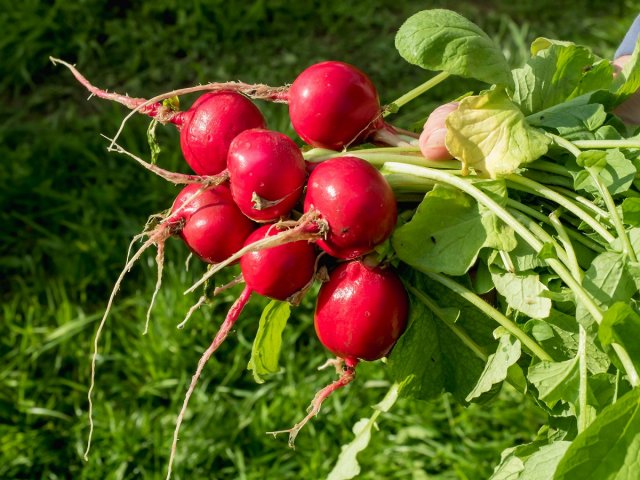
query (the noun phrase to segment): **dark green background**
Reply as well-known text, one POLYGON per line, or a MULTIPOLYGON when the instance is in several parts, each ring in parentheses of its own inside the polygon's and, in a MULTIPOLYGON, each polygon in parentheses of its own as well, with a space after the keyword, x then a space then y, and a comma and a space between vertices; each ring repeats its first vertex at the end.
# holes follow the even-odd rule
MULTIPOLYGON (((597 54, 609 58, 640 8, 638 1, 540 1, 422 2, 405 0, 356 2, 328 1, 25 1, 0 4, 0 478, 163 478, 176 414, 197 361, 238 290, 233 290, 193 317, 185 330, 175 330, 194 298, 181 295, 203 269, 195 263, 185 272, 186 249, 176 240, 168 241, 165 277, 148 336, 141 335, 155 277, 152 253, 148 253, 126 279, 101 343, 96 400, 96 437, 89 463, 80 458, 88 430, 86 395, 92 338, 112 286, 123 264, 129 239, 143 228, 147 216, 169 206, 178 189, 151 175, 123 156, 108 152, 100 133, 113 136, 127 110, 87 95, 65 68, 51 65, 49 55, 72 62, 98 86, 146 98, 171 89, 212 81, 241 80, 279 85, 291 82, 302 68, 322 59, 349 61, 367 72, 377 85, 384 104, 433 75, 404 63, 394 50, 394 34, 404 19, 418 10, 442 6, 455 9, 483 27, 503 48, 513 66, 523 61, 530 41, 538 36, 571 40, 591 46, 597 54)), ((263 432, 286 427, 299 419, 316 389, 333 379, 331 372, 315 370, 328 357, 313 335, 311 300, 294 312, 286 331, 281 373, 258 386, 245 369, 263 300, 254 299, 231 337, 208 366, 192 401, 181 435, 174 478, 322 478, 331 470, 342 444, 351 439, 350 427, 382 398, 388 385, 381 363, 361 365, 357 382, 329 400, 318 417, 299 435, 296 451, 288 449, 284 438, 274 439, 263 432)), ((507 390, 491 404, 464 408, 446 396, 429 403, 402 401, 382 417, 369 449, 362 454, 363 478, 487 478, 504 447, 530 440, 545 417, 518 395, 507 390)), ((423 119, 433 107, 479 85, 453 78, 409 106, 394 121, 406 128, 423 119)), ((159 136, 164 147, 159 163, 166 168, 185 171, 175 132, 167 126, 159 136)), ((146 118, 129 121, 121 140, 125 147, 147 158, 146 118)), ((284 106, 259 104, 272 128, 292 134, 284 106)))

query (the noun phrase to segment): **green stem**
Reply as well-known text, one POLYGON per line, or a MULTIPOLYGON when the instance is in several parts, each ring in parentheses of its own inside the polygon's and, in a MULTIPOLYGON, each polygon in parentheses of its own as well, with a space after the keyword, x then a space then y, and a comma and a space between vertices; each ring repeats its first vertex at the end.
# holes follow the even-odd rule
MULTIPOLYGON (((545 215, 530 207, 508 197, 507 202, 507 206, 511 208, 522 212, 529 216, 534 218, 546 224, 551 225, 550 219, 545 215)), ((601 253, 605 251, 605 248, 579 232, 572 229, 568 229, 565 227, 567 234, 575 240, 581 243, 586 247, 596 252, 601 253)))
POLYGON ((383 168, 382 172, 387 182, 395 192, 405 192, 425 193, 433 189, 433 186, 437 183, 434 181, 426 181, 423 179, 416 178, 415 176, 404 174, 386 173, 383 168))
POLYGON ((589 416, 587 415, 588 403, 588 375, 586 357, 586 349, 587 333, 585 328, 580 323, 579 328, 579 341, 577 354, 579 357, 579 389, 578 404, 577 421, 578 433, 584 431, 589 425, 589 416))
POLYGON ((556 163, 551 162, 543 160, 537 160, 526 165, 527 169, 532 169, 552 173, 563 176, 567 177, 571 177, 571 175, 565 167, 556 163))
POLYGON ((464 330, 449 321, 439 305, 427 295, 410 284, 406 284, 407 289, 416 296, 416 298, 434 313, 444 324, 448 326, 451 330, 478 358, 484 362, 488 361, 488 356, 484 352, 468 335, 464 330))
POLYGON ((550 187, 556 187, 554 186, 569 188, 573 188, 573 181, 565 176, 561 176, 540 171, 528 170, 522 175, 535 181, 543 183, 550 187))
MULTIPOLYGON (((586 169, 595 183, 606 205, 615 228, 622 243, 622 247, 623 251, 632 261, 637 262, 637 258, 634 251, 621 219, 618 214, 616 205, 608 189, 603 183, 598 174, 591 167, 586 169)), ((577 141, 573 143, 558 136, 550 134, 553 139, 556 143, 569 151, 577 157, 581 154, 577 141)), ((616 148, 608 146, 603 148, 616 148)))
POLYGON ((529 229, 542 241, 546 243, 551 243, 554 247, 560 260, 569 268, 570 260, 568 254, 557 242, 554 238, 550 235, 539 225, 530 218, 515 209, 508 208, 507 211, 513 215, 516 219, 529 229))
POLYGON ((305 160, 312 163, 319 163, 334 158, 349 156, 354 156, 366 161, 379 168, 387 162, 403 163, 411 165, 425 166, 430 168, 443 169, 460 169, 461 165, 459 161, 455 160, 439 161, 426 159, 418 150, 417 155, 415 150, 402 147, 390 147, 392 148, 368 149, 361 149, 344 152, 338 152, 322 149, 323 151, 317 153, 312 150, 304 154, 305 160), (311 151, 315 154, 310 155, 311 151))
POLYGON ((476 294, 445 275, 429 271, 421 268, 416 268, 420 271, 432 279, 448 288, 466 300, 507 330, 525 346, 529 349, 530 352, 541 360, 546 361, 553 361, 552 357, 539 345, 523 331, 514 322, 483 300, 476 294))
POLYGON ((582 283, 583 279, 583 273, 578 262, 576 253, 567 231, 559 218, 558 212, 554 210, 549 216, 550 222, 555 228, 558 234, 558 236, 563 245, 565 251, 567 255, 568 265, 572 274, 576 280, 582 283))
POLYGON ((640 379, 633 363, 628 353, 623 346, 615 342, 611 344, 611 345, 623 366, 628 378, 628 380, 633 387, 637 387, 640 383, 640 379))
MULTIPOLYGON (((409 284, 406 284, 407 289, 422 303, 433 312, 435 316, 445 324, 462 342, 466 346, 482 361, 486 363, 489 357, 483 350, 468 334, 464 329, 457 325, 448 321, 446 316, 439 305, 430 297, 420 290, 409 284)), ((510 369, 508 369, 506 380, 517 390, 521 390, 518 386, 518 382, 514 379, 510 369)))
MULTIPOLYGON (((461 165, 460 162, 454 160, 448 161, 429 160, 422 156, 414 155, 389 154, 385 153, 369 153, 364 150, 360 150, 355 152, 348 152, 348 155, 355 156, 370 163, 375 166, 381 166, 388 162, 404 163, 409 165, 426 166, 437 169, 460 169, 461 165)), ((344 156, 344 154, 334 156, 344 156)))
POLYGON ((600 149, 623 148, 640 148, 640 140, 628 139, 622 139, 618 140, 576 140, 572 142, 575 146, 581 149, 600 149))
MULTIPOLYGON (((386 165, 387 170, 402 173, 406 173, 448 184, 455 187, 468 194, 487 207, 519 235, 538 253, 542 250, 543 244, 534 234, 514 218, 509 212, 487 195, 469 182, 443 171, 401 164, 390 163, 386 165)), ((548 258, 544 260, 558 275, 573 292, 579 301, 583 302, 586 308, 599 324, 602 320, 602 312, 591 297, 573 277, 561 261, 553 258, 548 258)))
POLYGON ((633 262, 637 262, 637 258, 634 250, 623 224, 614 201, 608 189, 599 176, 592 168, 587 168, 587 170, 591 176, 604 200, 610 215, 611 220, 622 243, 622 250, 633 262))
POLYGON ((576 157, 577 157, 581 154, 581 150, 576 144, 561 137, 557 135, 553 134, 547 132, 547 135, 559 146, 565 149, 571 153, 576 157))
MULTIPOLYGON (((579 332, 579 340, 577 353, 579 364, 579 390, 578 401, 577 424, 579 433, 585 430, 589 424, 589 416, 587 415, 588 401, 588 375, 586 357, 586 351, 587 333, 583 325, 578 324, 579 332)), ((570 239, 559 217, 556 210, 549 215, 550 219, 555 228, 569 258, 571 271, 576 280, 582 283, 583 277, 583 273, 579 266, 576 254, 570 239)))
POLYGON ((572 199, 576 202, 581 204, 590 209, 594 214, 610 223, 610 216, 609 212, 602 209, 586 198, 582 196, 571 190, 560 187, 550 187, 555 191, 560 194, 572 199))
POLYGON ((542 196, 565 208, 568 211, 572 213, 588 225, 605 240, 606 243, 611 243, 615 241, 615 237, 608 232, 601 224, 569 199, 542 184, 515 174, 510 174, 505 177, 507 181, 513 188, 524 187, 524 191, 542 196))
POLYGON ((411 101, 437 85, 450 76, 449 72, 441 72, 422 84, 403 95, 391 103, 383 114, 385 117, 391 113, 395 113, 400 108, 411 101))
POLYGON ((327 159, 346 155, 347 154, 354 154, 361 151, 372 153, 411 154, 416 154, 421 155, 419 147, 415 146, 399 146, 395 147, 384 147, 362 148, 345 151, 338 151, 321 148, 313 148, 303 153, 303 158, 309 162, 319 162, 327 159))

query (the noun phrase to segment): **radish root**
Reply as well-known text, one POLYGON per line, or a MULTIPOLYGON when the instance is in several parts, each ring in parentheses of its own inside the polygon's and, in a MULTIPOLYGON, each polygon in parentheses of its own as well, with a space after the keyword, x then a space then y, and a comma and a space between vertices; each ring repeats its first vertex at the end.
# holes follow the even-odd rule
POLYGON ((335 366, 339 374, 339 378, 316 393, 308 409, 307 415, 290 429, 270 432, 266 432, 275 436, 281 433, 289 433, 288 446, 295 449, 295 440, 299 432, 306 424, 310 420, 319 413, 322 403, 335 391, 346 386, 355 379, 355 370, 358 360, 356 359, 346 359, 342 368, 343 359, 337 358, 324 363, 320 368, 324 368, 328 366, 335 366))
POLYGON ((224 321, 210 346, 209 346, 200 359, 195 373, 192 378, 190 385, 184 399, 183 405, 177 418, 168 466, 166 479, 169 480, 172 472, 172 467, 176 453, 179 431, 191 396, 206 364, 210 358, 220 345, 227 337, 230 331, 235 324, 240 314, 250 298, 252 291, 247 285, 238 298, 231 307, 224 321))
MULTIPOLYGON (((207 295, 202 295, 194 305, 190 308, 185 317, 183 321, 179 324, 177 326, 178 329, 183 329, 187 322, 194 312, 198 310, 201 306, 205 304, 208 299, 207 295)), ((226 284, 215 288, 212 297, 216 296, 220 293, 238 284, 242 283, 243 279, 242 274, 240 274, 232 280, 226 284)))
POLYGON ((91 361, 91 372, 90 385, 87 396, 89 405, 89 423, 90 429, 86 449, 84 453, 84 459, 88 461, 88 455, 90 451, 94 428, 93 417, 93 405, 92 396, 95 385, 96 366, 98 353, 99 339, 109 314, 116 295, 126 274, 132 268, 135 263, 150 246, 162 244, 171 235, 170 229, 164 228, 158 228, 149 234, 149 238, 144 243, 127 262, 120 274, 112 290, 106 309, 100 322, 94 338, 94 348, 91 361))
MULTIPOLYGON (((295 227, 283 231, 277 234, 252 243, 242 248, 222 262, 212 265, 210 269, 194 284, 183 293, 187 294, 192 292, 209 279, 216 273, 248 253, 254 252, 301 240, 313 241, 324 236, 328 228, 328 226, 324 220, 320 219, 317 213, 313 211, 309 211, 298 220, 295 227)), ((276 228, 280 225, 276 224, 276 228)))
POLYGON ((157 267, 157 278, 154 291, 147 311, 144 332, 143 330, 143 335, 146 335, 148 332, 150 320, 151 312, 153 307, 162 283, 162 278, 164 262, 164 253, 165 251, 164 246, 164 242, 158 242, 157 245, 156 263, 157 267))
POLYGON ((174 184, 188 184, 199 183, 208 186, 215 186, 225 182, 229 177, 228 172, 226 169, 216 175, 208 176, 193 175, 174 172, 162 168, 148 162, 128 151, 118 144, 112 139, 104 135, 100 135, 104 138, 112 142, 107 151, 114 151, 128 156, 147 169, 164 179, 174 184))

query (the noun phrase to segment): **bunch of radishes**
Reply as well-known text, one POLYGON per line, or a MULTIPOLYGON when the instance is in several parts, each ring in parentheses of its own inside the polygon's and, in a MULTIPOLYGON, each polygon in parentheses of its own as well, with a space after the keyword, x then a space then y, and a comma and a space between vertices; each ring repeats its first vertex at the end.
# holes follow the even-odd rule
MULTIPOLYGON (((200 360, 177 421, 171 458, 175 451, 178 431, 189 399, 206 362, 228 334, 253 292, 274 299, 296 303, 317 278, 323 282, 316 303, 315 330, 322 344, 336 356, 340 378, 320 391, 313 401, 308 415, 289 431, 291 443, 299 430, 318 411, 323 400, 332 392, 352 381, 359 360, 376 360, 386 356, 406 327, 409 299, 395 270, 371 252, 391 236, 397 221, 396 200, 389 184, 375 167, 351 153, 307 165, 296 142, 284 134, 267 129, 264 117, 248 96, 243 84, 223 84, 215 91, 202 94, 187 111, 176 111, 161 103, 109 93, 92 86, 75 68, 63 62, 94 95, 114 100, 178 128, 183 156, 196 175, 174 175, 169 178, 188 183, 174 200, 171 210, 146 235, 148 239, 126 265, 124 274, 148 246, 157 245, 160 266, 164 241, 171 236, 179 236, 196 256, 213 265, 192 290, 222 268, 239 260, 245 289, 233 305, 215 338, 200 360)), ((394 128, 382 121, 382 111, 374 85, 364 73, 347 63, 329 61, 316 64, 302 72, 289 88, 267 93, 261 97, 288 103, 291 122, 298 135, 310 146, 338 151, 362 142, 389 143, 396 135, 394 128)), ((110 305, 123 275, 113 291, 110 305)))

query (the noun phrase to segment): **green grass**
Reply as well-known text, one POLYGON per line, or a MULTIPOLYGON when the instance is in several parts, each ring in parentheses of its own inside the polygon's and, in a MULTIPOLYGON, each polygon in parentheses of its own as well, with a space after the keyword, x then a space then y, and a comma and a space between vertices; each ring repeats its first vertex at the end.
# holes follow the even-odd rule
MULTIPOLYGON (((154 310, 150 334, 143 336, 144 317, 156 277, 151 252, 128 275, 101 341, 95 402, 96 432, 90 461, 81 460, 87 434, 87 392, 92 339, 113 283, 123 263, 129 239, 142 228, 148 215, 167 208, 178 189, 147 173, 122 156, 108 153, 99 133, 114 134, 126 112, 121 107, 88 97, 65 69, 49 64, 49 54, 72 61, 98 85, 142 97, 205 81, 237 79, 274 84, 290 83, 298 71, 317 60, 333 58, 351 62, 370 73, 386 103, 431 75, 404 63, 393 49, 393 33, 408 15, 427 6, 450 6, 482 25, 503 47, 513 65, 520 63, 535 36, 569 39, 592 46, 600 56, 609 56, 639 8, 638 2, 572 2, 563 10, 557 1, 431 2, 374 0, 353 6, 339 0, 324 2, 192 2, 189 7, 170 0, 125 3, 102 1, 27 1, 0 8, 0 22, 6 26, 0 40, 0 90, 5 94, 0 105, 0 225, 0 478, 163 478, 175 420, 196 363, 237 292, 232 290, 194 316, 183 331, 175 328, 195 298, 181 295, 203 269, 195 262, 185 271, 186 250, 177 240, 169 240, 164 284, 154 310)), ((382 398, 389 384, 379 363, 361 365, 357 382, 332 397, 315 420, 299 435, 295 451, 264 432, 288 427, 301 417, 316 389, 333 379, 332 372, 315 370, 328 357, 313 335, 311 299, 295 311, 285 333, 281 372, 258 386, 246 368, 263 300, 253 299, 232 335, 209 364, 192 399, 179 444, 175 478, 322 478, 331 468, 354 423, 382 398)), ((492 404, 463 407, 446 396, 431 402, 401 401, 381 418, 369 448, 360 455, 364 478, 487 478, 504 447, 530 440, 545 417, 517 393, 506 389, 492 404)), ((424 118, 433 107, 479 85, 454 78, 405 108, 395 121, 406 127, 424 118)), ((147 120, 135 117, 126 127, 120 142, 132 151, 148 157, 145 135, 147 120)), ((162 129, 162 166, 184 171, 174 130, 162 129)), ((284 107, 261 104, 271 127, 292 134, 284 107)))

